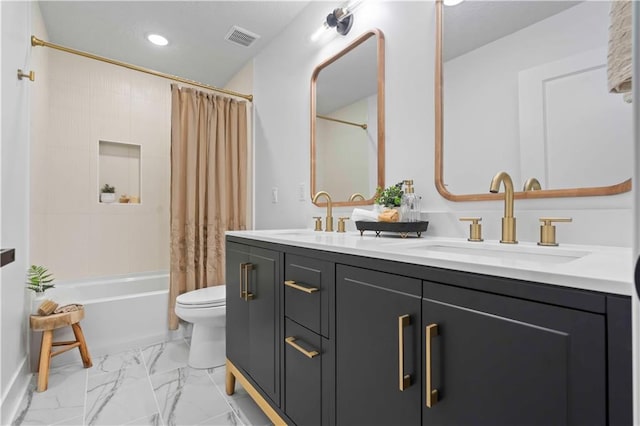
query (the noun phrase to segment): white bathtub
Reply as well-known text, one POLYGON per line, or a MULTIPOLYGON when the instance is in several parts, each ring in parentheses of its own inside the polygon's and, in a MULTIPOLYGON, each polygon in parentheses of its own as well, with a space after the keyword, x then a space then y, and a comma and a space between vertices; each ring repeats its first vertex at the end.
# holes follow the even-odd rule
MULTIPOLYGON (((176 331, 168 331, 168 301, 169 275, 167 271, 152 272, 56 282, 56 286, 47 296, 59 304, 78 303, 84 305, 85 317, 80 323, 92 358, 129 349, 137 348, 166 340, 183 337, 184 331, 182 327, 176 331)), ((52 365, 60 365, 72 362, 80 362, 79 351, 73 350, 52 359, 52 365)), ((32 351, 31 355, 32 367, 36 366, 39 354, 41 333, 31 333, 32 351)), ((55 331, 54 340, 73 340, 73 335, 69 327, 55 331)))

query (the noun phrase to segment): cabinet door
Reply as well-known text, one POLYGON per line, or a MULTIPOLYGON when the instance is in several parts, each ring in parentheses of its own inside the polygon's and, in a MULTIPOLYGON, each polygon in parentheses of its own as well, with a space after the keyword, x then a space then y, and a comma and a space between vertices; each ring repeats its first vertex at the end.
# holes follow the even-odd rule
POLYGON ((249 247, 244 245, 227 242, 226 247, 226 351, 227 357, 236 367, 249 371, 249 303, 243 299, 241 294, 244 278, 239 266, 249 262, 249 247))
POLYGON ((278 288, 281 280, 280 275, 280 258, 278 252, 252 247, 251 248, 249 259, 251 267, 247 284, 247 291, 253 296, 248 300, 249 342, 248 354, 249 360, 249 373, 252 377, 274 402, 279 405, 279 383, 277 379, 280 373, 279 358, 279 305, 278 288))
POLYGON ((279 359, 279 313, 278 284, 280 280, 280 254, 274 251, 228 242, 226 249, 226 351, 228 359, 247 373, 274 402, 279 405, 279 388, 277 378, 280 372, 279 359), (242 291, 247 291, 248 295, 243 296, 242 291), (240 265, 246 265, 244 271, 240 265))
POLYGON ((357 268, 337 265, 336 273, 336 424, 341 425, 416 425, 420 423, 421 392, 419 372, 420 364, 420 281, 403 277, 357 268), (403 377, 409 375, 405 390, 400 390, 403 377))
POLYGON ((423 382, 425 398, 436 389, 439 398, 429 408, 423 400, 423 425, 475 424, 508 425, 522 424, 535 425, 571 425, 606 424, 606 395, 604 318, 600 315, 523 300, 425 282, 422 312, 425 356, 423 382), (437 324, 437 332, 429 340, 426 327, 437 324), (431 387, 426 381, 431 374, 431 387))

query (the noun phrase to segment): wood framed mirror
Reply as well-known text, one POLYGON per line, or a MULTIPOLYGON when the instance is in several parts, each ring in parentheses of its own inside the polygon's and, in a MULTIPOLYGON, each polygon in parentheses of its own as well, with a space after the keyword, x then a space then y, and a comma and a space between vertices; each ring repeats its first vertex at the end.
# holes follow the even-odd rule
MULTIPOLYGON (((384 187, 385 159, 385 123, 384 34, 378 29, 372 29, 358 37, 342 50, 317 66, 311 76, 310 141, 310 189, 312 198, 319 191, 327 191, 332 198, 333 206, 351 206, 373 204, 377 187, 384 187), (349 200, 355 194, 361 194, 363 199, 349 200)), ((324 199, 314 204, 320 206, 326 205, 324 199)))
POLYGON ((606 56, 608 3, 599 2, 497 1, 469 1, 450 7, 436 0, 435 117, 435 182, 438 192, 450 201, 477 201, 503 199, 503 194, 488 193, 491 178, 499 171, 509 172, 518 191, 514 198, 574 197, 611 195, 631 191, 631 152, 633 142, 631 104, 625 104, 620 94, 609 94, 606 85, 606 56), (476 31, 495 31, 495 27, 533 16, 538 16, 491 39, 476 31), (541 182, 542 190, 522 190, 526 180, 535 177, 541 182), (475 21, 461 21, 465 13, 475 21), (584 26, 589 26, 589 33, 579 33, 584 26), (492 86, 490 81, 496 81, 500 86, 492 86), (526 11, 516 7, 532 7, 526 11))

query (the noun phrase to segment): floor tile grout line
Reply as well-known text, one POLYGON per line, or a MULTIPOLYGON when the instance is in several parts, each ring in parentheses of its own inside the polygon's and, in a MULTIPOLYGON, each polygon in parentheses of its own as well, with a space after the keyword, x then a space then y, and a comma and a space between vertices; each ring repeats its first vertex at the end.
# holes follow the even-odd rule
POLYGON ((156 406, 158 415, 160 421, 163 426, 165 425, 164 417, 157 398, 156 393, 153 386, 147 365, 143 352, 141 348, 139 348, 140 355, 142 360, 147 377, 156 406))
POLYGON ((83 406, 82 423, 84 426, 86 423, 87 404, 88 398, 88 390, 89 374, 89 370, 87 370, 86 373, 85 379, 84 400, 83 406))
POLYGON ((232 407, 229 401, 230 397, 226 394, 226 389, 221 389, 215 382, 211 374, 207 370, 207 374, 210 380, 213 384, 216 389, 222 396, 224 400, 227 404, 242 426, 247 426, 236 412, 236 411, 233 406, 232 407))

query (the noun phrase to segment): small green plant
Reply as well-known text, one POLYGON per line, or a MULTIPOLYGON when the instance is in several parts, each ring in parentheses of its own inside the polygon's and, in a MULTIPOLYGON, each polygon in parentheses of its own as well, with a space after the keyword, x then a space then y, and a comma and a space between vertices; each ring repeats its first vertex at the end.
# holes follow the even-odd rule
POLYGON ((54 281, 53 275, 48 272, 47 268, 42 266, 32 265, 27 272, 27 279, 26 284, 28 289, 32 290, 37 293, 41 293, 50 288, 54 288, 54 284, 50 284, 54 281))
POLYGON ((115 193, 115 187, 111 186, 110 185, 105 183, 105 185, 101 188, 101 192, 104 193, 115 193))
POLYGON ((403 193, 402 188, 403 182, 400 182, 383 190, 380 186, 377 189, 376 196, 375 200, 376 204, 383 205, 390 208, 397 207, 401 205, 402 197, 403 193))

